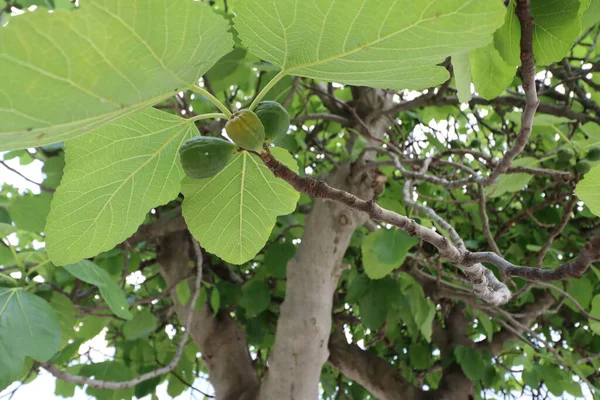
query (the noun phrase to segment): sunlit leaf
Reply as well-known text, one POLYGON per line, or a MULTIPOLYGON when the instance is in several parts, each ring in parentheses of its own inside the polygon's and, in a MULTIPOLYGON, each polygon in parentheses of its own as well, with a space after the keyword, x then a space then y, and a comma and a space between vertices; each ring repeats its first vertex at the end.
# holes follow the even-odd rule
POLYGON ((230 51, 233 43, 228 32, 229 23, 215 13, 205 4, 188 0, 133 1, 129 0, 89 0, 82 3, 80 9, 74 12, 58 10, 51 14, 40 10, 13 19, 7 27, 0 29, 0 72, 12 79, 4 79, 0 94, 0 150, 33 147, 67 140, 92 131, 161 101, 190 86, 221 57, 230 51))
POLYGON ((501 1, 477 0, 432 0, 415 2, 407 0, 380 0, 367 2, 363 0, 324 0, 316 2, 289 0, 269 0, 263 1, 237 0, 235 27, 244 43, 253 54, 279 67, 290 74, 354 85, 401 89, 408 88, 420 89, 441 83, 450 77, 444 68, 436 66, 451 54, 482 47, 492 40, 492 34, 503 22, 505 8, 501 1))
MULTIPOLYGON (((277 216, 288 214, 294 211, 300 195, 290 185, 274 176, 259 158, 244 151, 237 154, 221 172, 212 178, 197 180, 185 177, 181 190, 185 197, 183 204, 183 215, 191 232, 206 250, 217 255, 226 261, 236 264, 241 264, 253 258, 265 244, 273 228, 277 216)), ((273 153, 279 160, 297 171, 296 161, 285 150, 273 148, 273 153)))
POLYGON ((148 109, 135 115, 67 143, 67 163, 61 183, 54 196, 46 228, 48 254, 56 266, 73 263, 111 249, 132 235, 152 208, 166 203, 177 197, 184 174, 178 160, 178 150, 183 141, 197 133, 193 123, 158 110, 148 109))

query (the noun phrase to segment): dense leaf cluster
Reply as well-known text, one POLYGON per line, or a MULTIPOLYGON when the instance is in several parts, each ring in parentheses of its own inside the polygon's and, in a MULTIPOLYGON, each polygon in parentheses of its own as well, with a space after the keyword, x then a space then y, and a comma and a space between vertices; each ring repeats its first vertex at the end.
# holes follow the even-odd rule
MULTIPOLYGON (((600 233, 600 0, 531 0, 537 92, 541 101, 526 145, 496 182, 482 184, 517 140, 525 104, 517 1, 453 0, 426 3, 406 1, 339 1, 299 2, 284 0, 227 2, 90 0, 77 7, 68 1, 6 1, 0 31, 0 123, 1 178, 40 165, 44 178, 32 192, 3 184, 0 197, 0 391, 16 381, 31 384, 47 362, 71 374, 109 381, 125 381, 168 364, 174 357, 185 326, 178 307, 192 300, 194 255, 190 254, 181 279, 169 285, 164 266, 166 236, 183 232, 202 246, 203 281, 194 310, 209 310, 209 318, 234 320, 243 330, 259 380, 268 375, 267 361, 273 348, 291 261, 300 250, 307 218, 316 205, 314 200, 273 175, 259 155, 261 143, 236 151, 224 167, 205 179, 187 178, 178 157, 182 143, 197 135, 221 137, 232 110, 254 108, 263 100, 277 101, 291 114, 289 134, 274 137, 270 153, 297 175, 326 179, 343 169, 358 181, 369 181, 377 204, 450 238, 446 220, 470 251, 495 251, 511 263, 551 270, 577 257, 591 237, 600 233), (100 357, 88 343, 102 337, 115 354, 100 357)), ((588 396, 600 389, 600 267, 595 263, 582 277, 549 283, 507 278, 498 268, 490 268, 511 289, 514 298, 504 307, 489 305, 472 294, 472 282, 429 243, 379 221, 369 221, 355 230, 343 255, 343 270, 333 297, 331 357, 321 372, 320 391, 323 398, 368 399, 378 377, 350 378, 345 357, 352 352, 364 363, 384 360, 391 374, 422 394, 454 386, 479 398, 506 397, 588 396)), ((144 397, 165 381, 170 397, 193 389, 196 378, 210 379, 198 345, 190 340, 173 372, 115 392, 87 386, 88 395, 101 399, 144 397)), ((76 384, 57 379, 56 395, 73 397, 76 384)))

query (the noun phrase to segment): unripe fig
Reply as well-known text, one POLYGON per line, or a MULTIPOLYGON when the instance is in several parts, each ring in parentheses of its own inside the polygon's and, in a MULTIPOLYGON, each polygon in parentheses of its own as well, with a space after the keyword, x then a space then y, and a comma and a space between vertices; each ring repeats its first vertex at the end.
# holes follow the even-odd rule
POLYGON ((232 114, 228 122, 226 123, 225 128, 228 135, 238 146, 244 149, 258 152, 262 152, 262 148, 265 138, 265 129, 262 123, 256 114, 249 110, 241 110, 232 114))
POLYGON ((478 139, 473 139, 469 146, 472 148, 479 148, 481 145, 481 141, 478 139))
POLYGON ((459 149, 464 147, 462 142, 459 140, 451 140, 449 143, 451 148, 454 149, 459 149))
POLYGON ((194 179, 203 179, 213 177, 223 169, 232 158, 237 149, 237 146, 223 139, 212 137, 198 136, 186 140, 181 146, 179 150, 181 164, 187 176, 194 179))
POLYGON ((264 126, 266 139, 271 141, 275 141, 278 138, 286 134, 290 125, 290 117, 286 109, 278 103, 274 101, 261 101, 258 105, 254 112, 258 117, 264 126))
POLYGON ((600 159, 600 147, 598 146, 594 146, 589 150, 587 154, 586 159, 590 161, 599 161, 600 159))
POLYGON ((575 154, 574 154, 573 150, 569 148, 564 147, 560 149, 559 149, 557 153, 557 156, 559 160, 564 161, 568 161, 572 158, 573 158, 575 154))
POLYGON ((579 161, 575 166, 576 171, 580 174, 583 175, 590 171, 592 167, 592 165, 589 161, 583 160, 581 161, 579 161))

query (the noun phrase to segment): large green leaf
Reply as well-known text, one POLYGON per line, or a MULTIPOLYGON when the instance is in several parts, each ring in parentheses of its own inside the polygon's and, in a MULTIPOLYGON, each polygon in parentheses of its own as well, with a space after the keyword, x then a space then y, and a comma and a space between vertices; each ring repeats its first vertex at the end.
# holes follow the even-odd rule
POLYGON ((84 260, 77 263, 64 266, 67 271, 78 279, 85 282, 98 287, 100 293, 113 313, 122 318, 127 319, 131 319, 132 315, 129 311, 129 307, 124 294, 116 283, 107 272, 88 260, 84 260))
MULTIPOLYGON (((531 11, 535 21, 533 41, 533 48, 536 62, 544 66, 561 60, 568 53, 581 31, 581 21, 579 17, 580 0, 531 0, 531 11)), ((520 64, 520 44, 521 30, 519 22, 514 12, 514 3, 509 8, 509 14, 505 23, 496 33, 494 39, 495 46, 506 62, 514 66, 520 64)))
MULTIPOLYGON (((257 156, 244 151, 237 154, 221 172, 212 178, 197 180, 185 177, 182 187, 182 192, 185 197, 183 204, 183 215, 191 232, 206 250, 231 263, 241 264, 253 258, 265 244, 278 216, 288 214, 294 211, 300 195, 290 185, 274 176, 257 156)), ((272 148, 273 155, 294 170, 298 170, 296 162, 284 149, 272 148)))
POLYGON ((39 297, 20 289, 0 288, 0 342, 4 343, 11 353, 22 358, 28 356, 38 361, 48 361, 58 350, 61 340, 61 329, 54 310, 49 304, 39 297))
POLYGON ((597 165, 588 172, 583 179, 577 185, 575 192, 578 197, 587 205, 591 212, 600 217, 600 165, 597 165))
POLYGON ((171 201, 178 195, 184 173, 178 161, 178 150, 182 142, 197 132, 193 123, 161 111, 149 108, 119 122, 105 127, 82 138, 75 139, 67 143, 67 163, 62 181, 55 194, 46 229, 48 254, 56 265, 70 264, 111 249, 132 235, 143 221, 146 214, 153 208, 171 201))
POLYGON ((70 139, 103 126, 163 100, 191 85, 221 57, 231 50, 233 42, 228 31, 230 24, 204 4, 190 0, 89 0, 82 3, 81 8, 74 12, 58 10, 51 14, 39 11, 14 18, 8 26, 0 29, 0 72, 11 79, 4 79, 0 93, 0 149, 4 150, 38 146, 70 139))
POLYGON ((470 50, 484 46, 491 41, 493 32, 503 23, 505 8, 500 0, 427 0, 423 1, 399 0, 331 0, 309 1, 287 0, 237 0, 235 26, 243 42, 253 54, 279 67, 290 74, 347 84, 400 89, 409 88, 420 89, 441 83, 450 77, 444 68, 436 66, 451 54, 470 50))
POLYGON ((493 44, 489 45, 471 52, 470 57, 473 80, 476 91, 483 97, 487 99, 491 99, 500 95, 513 80, 516 70, 514 67, 507 64, 496 49, 493 44))
POLYGON ((362 248, 363 263, 366 274, 372 279, 381 279, 397 268, 401 266, 405 259, 409 250, 420 241, 416 238, 409 236, 406 232, 396 228, 391 229, 382 229, 368 235, 363 241, 362 248))
POLYGON ((531 0, 531 11, 535 19, 534 40, 534 53, 537 64, 547 65, 559 61, 567 55, 581 31, 581 21, 579 17, 579 12, 580 4, 579 0, 531 0))
POLYGON ((7 343, 4 342, 0 336, 0 392, 10 385, 14 381, 20 378, 24 365, 23 357, 14 353, 7 343))

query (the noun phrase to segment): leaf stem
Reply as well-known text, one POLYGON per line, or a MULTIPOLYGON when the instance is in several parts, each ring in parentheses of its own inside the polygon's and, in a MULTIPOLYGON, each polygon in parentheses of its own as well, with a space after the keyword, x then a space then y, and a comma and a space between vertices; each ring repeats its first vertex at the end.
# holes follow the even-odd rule
POLYGON ((193 122, 201 120, 210 119, 228 119, 227 115, 226 115, 222 113, 208 113, 210 114, 206 114, 198 115, 188 119, 188 121, 193 122))
POLYGON ((253 111, 258 105, 260 102, 265 96, 281 79, 287 75, 287 72, 286 72, 282 70, 266 85, 256 97, 249 108, 249 110, 253 111))
POLYGON ((209 92, 205 89, 197 85, 193 85, 190 89, 204 96, 220 110, 222 111, 224 115, 228 118, 232 115, 229 109, 219 100, 209 92))
POLYGON ((34 271, 35 272, 42 267, 50 263, 51 262, 48 258, 48 260, 42 262, 27 271, 27 276, 31 275, 34 271))
POLYGON ((13 278, 10 276, 6 274, 0 272, 0 278, 10 282, 15 286, 18 286, 18 281, 13 278))

